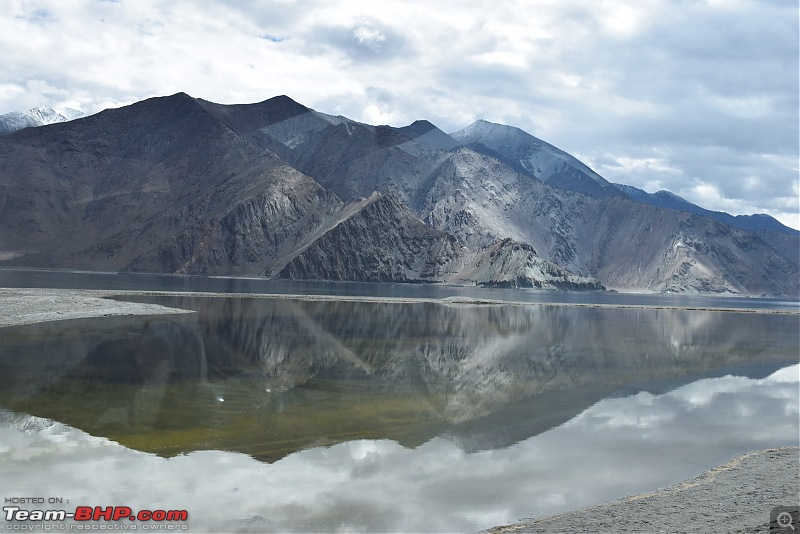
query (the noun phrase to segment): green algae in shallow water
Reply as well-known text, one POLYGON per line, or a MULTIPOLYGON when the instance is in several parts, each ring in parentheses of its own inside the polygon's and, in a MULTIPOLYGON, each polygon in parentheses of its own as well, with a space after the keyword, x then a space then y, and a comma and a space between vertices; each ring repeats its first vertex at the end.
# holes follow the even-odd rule
POLYGON ((170 385, 162 391, 151 392, 147 388, 102 385, 88 388, 80 381, 66 381, 21 404, 15 409, 40 414, 109 438, 129 447, 166 456, 207 449, 239 451, 270 463, 295 451, 314 446, 329 445, 354 439, 394 439, 408 446, 419 445, 442 430, 444 426, 435 398, 424 398, 413 392, 387 391, 362 385, 313 381, 286 392, 268 392, 251 381, 234 388, 230 383, 184 384, 170 385), (67 392, 81 392, 80 399, 67 392))

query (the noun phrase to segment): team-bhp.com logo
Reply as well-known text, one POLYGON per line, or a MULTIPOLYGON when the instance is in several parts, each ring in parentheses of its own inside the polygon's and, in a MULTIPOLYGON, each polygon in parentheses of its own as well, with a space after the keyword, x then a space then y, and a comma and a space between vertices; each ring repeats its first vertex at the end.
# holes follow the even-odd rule
MULTIPOLYGON (((74 511, 60 510, 27 510, 17 506, 4 506, 5 521, 25 522, 38 521, 47 522, 72 520, 76 522, 122 521, 155 522, 155 525, 148 525, 150 530, 162 530, 157 527, 161 524, 171 524, 173 528, 167 530, 186 529, 185 523, 188 519, 188 510, 141 510, 136 512, 129 506, 109 506, 103 507, 77 506, 74 511), (184 523, 179 526, 173 523, 184 523)), ((82 524, 73 524, 69 526, 82 530, 82 524)))

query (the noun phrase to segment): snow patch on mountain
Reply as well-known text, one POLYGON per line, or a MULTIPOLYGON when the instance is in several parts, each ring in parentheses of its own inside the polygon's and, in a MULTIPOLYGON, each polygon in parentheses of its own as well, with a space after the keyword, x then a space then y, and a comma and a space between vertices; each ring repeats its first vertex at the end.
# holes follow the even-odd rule
POLYGON ((24 111, 15 111, 0 116, 0 135, 7 135, 15 131, 30 127, 35 127, 52 124, 70 121, 79 118, 84 117, 86 114, 79 110, 69 108, 65 108, 57 110, 49 108, 39 107, 24 111))

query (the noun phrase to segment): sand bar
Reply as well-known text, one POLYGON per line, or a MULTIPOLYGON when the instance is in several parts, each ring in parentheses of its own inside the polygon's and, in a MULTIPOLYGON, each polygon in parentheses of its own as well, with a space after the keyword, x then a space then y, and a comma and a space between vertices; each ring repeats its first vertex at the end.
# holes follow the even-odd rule
POLYGON ((195 312, 152 304, 127 302, 106 298, 121 293, 114 291, 109 291, 50 289, 16 289, 0 288, 0 327, 14 326, 61 320, 110 316, 129 315, 182 314, 195 312))

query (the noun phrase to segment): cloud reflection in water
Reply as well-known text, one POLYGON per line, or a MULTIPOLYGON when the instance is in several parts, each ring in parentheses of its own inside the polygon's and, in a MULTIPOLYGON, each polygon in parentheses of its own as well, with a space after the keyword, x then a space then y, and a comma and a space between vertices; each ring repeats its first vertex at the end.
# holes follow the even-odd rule
POLYGON ((62 496, 75 505, 101 506, 123 504, 134 508, 189 509, 191 531, 472 531, 529 517, 558 513, 682 481, 746 451, 799 443, 800 365, 792 365, 761 379, 732 376, 699 380, 658 396, 646 393, 600 401, 562 425, 503 449, 468 453, 452 441, 439 437, 411 450, 389 440, 362 440, 299 451, 269 465, 242 454, 207 450, 167 459, 132 450, 63 425, 5 412, 0 421, 0 464, 6 496, 62 496))

